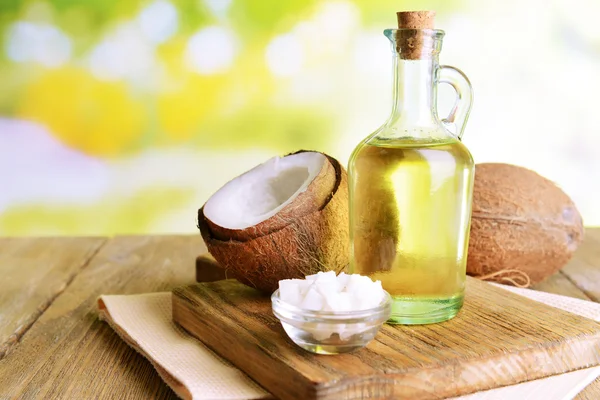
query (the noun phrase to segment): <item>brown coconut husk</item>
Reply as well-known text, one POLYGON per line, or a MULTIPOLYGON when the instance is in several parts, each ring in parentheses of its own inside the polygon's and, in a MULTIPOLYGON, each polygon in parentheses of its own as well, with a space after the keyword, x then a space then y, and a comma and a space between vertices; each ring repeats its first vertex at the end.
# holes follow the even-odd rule
POLYGON ((467 272, 471 275, 518 286, 527 286, 541 281, 556 272, 567 263, 583 239, 584 232, 582 218, 571 199, 552 182, 530 170, 509 164, 485 163, 476 165, 472 217, 467 267, 467 272))
MULTIPOLYGON (((279 280, 295 278, 301 279, 308 275, 321 271, 333 270, 339 272, 346 268, 349 262, 348 245, 349 241, 348 224, 348 192, 346 171, 335 158, 327 156, 328 162, 333 169, 335 183, 322 205, 316 210, 303 215, 290 216, 287 224, 279 229, 265 229, 266 234, 242 240, 229 239, 225 240, 216 237, 207 221, 202 208, 198 211, 198 226, 209 251, 221 267, 231 271, 239 281, 262 291, 270 293, 277 289, 279 280)), ((297 210, 307 210, 300 206, 297 210)))

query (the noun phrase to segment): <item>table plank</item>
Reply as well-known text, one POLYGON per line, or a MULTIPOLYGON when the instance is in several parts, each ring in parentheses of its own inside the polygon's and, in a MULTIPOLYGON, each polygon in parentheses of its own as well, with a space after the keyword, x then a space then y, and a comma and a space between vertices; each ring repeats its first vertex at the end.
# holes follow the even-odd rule
MULTIPOLYGON (((560 272, 548 278, 542 282, 535 285, 532 288, 536 290, 578 298, 590 301, 591 299, 586 296, 586 294, 567 278, 563 272, 560 272)), ((600 378, 598 378, 575 397, 575 400, 596 400, 600 399, 600 378)))
POLYGON ((87 266, 41 316, 22 340, 22 344, 0 361, 0 398, 42 398, 47 399, 70 398, 142 398, 165 399, 176 398, 174 394, 162 381, 149 362, 145 362, 114 333, 108 326, 97 319, 96 300, 100 294, 129 294, 162 291, 169 291, 174 287, 194 282, 194 263, 196 255, 206 250, 199 236, 120 237, 109 240, 87 266))
POLYGON ((0 241, 0 269, 2 276, 0 295, 0 360, 15 347, 19 340, 51 304, 65 289, 105 242, 107 238, 5 238, 0 241))
MULTIPOLYGON (((593 277, 600 272, 600 255, 598 251, 600 248, 600 228, 587 228, 584 242, 576 252, 572 260, 562 269, 560 273, 554 275, 543 282, 533 287, 534 289, 589 300, 598 301, 598 297, 593 294, 600 293, 600 281, 593 277)), ((600 399, 600 377, 576 396, 575 400, 596 400, 600 399)))
MULTIPOLYGON (((575 254, 574 261, 570 262, 563 270, 563 273, 593 300, 600 303, 600 280, 598 279, 600 271, 600 228, 588 228, 586 231, 586 236, 582 245, 575 254)), ((596 400, 600 399, 600 378, 598 378, 578 395, 574 400, 596 400)))
MULTIPOLYGON (((108 241, 93 260, 86 265, 93 253, 93 245, 87 261, 77 264, 74 252, 63 252, 61 246, 69 246, 83 255, 87 238, 0 239, 0 268, 3 278, 20 269, 37 265, 35 273, 23 273, 25 280, 18 284, 4 279, 0 281, 3 291, 7 286, 42 288, 29 296, 40 296, 42 306, 36 316, 42 315, 23 338, 21 343, 0 362, 0 398, 112 398, 119 396, 126 398, 176 398, 173 392, 164 385, 149 363, 123 343, 106 324, 97 320, 95 301, 100 293, 138 293, 169 289, 175 286, 194 282, 194 258, 206 250, 198 236, 116 238, 108 241), (73 280, 66 290, 57 286, 51 291, 52 284, 65 270, 73 273, 65 281, 65 287, 73 280), (26 248, 34 249, 32 260, 21 255, 26 248), (50 294, 48 303, 44 303, 44 293, 50 294), (57 254, 62 254, 62 263, 56 260, 57 254), (49 306, 44 314, 44 305, 49 306)), ((587 229, 584 243, 564 271, 535 286, 534 289, 581 298, 598 291, 599 280, 591 283, 588 269, 600 271, 600 229, 587 229)), ((578 400, 600 400, 600 378, 580 394, 578 400)), ((0 301, 0 340, 2 336, 6 316, 4 304, 0 301)), ((31 308, 24 307, 20 313, 12 313, 23 318, 31 308)), ((0 292, 0 300, 5 293, 0 292)))
POLYGON ((558 272, 541 282, 532 286, 532 289, 545 292, 563 295, 589 301, 591 299, 580 289, 566 276, 562 272, 558 272))
POLYGON ((600 378, 598 378, 575 397, 575 400, 596 400, 600 399, 600 378))
POLYGON ((565 275, 590 298, 596 302, 600 302, 600 229, 587 229, 585 236, 584 241, 576 252, 574 258, 561 270, 565 275))
MULTIPOLYGON (((535 285, 532 288, 536 290, 578 298, 590 301, 591 299, 586 296, 584 292, 580 289, 566 277, 564 273, 560 272, 548 278, 542 282, 535 285)), ((575 400, 596 400, 600 399, 600 378, 598 378, 575 397, 575 400)))

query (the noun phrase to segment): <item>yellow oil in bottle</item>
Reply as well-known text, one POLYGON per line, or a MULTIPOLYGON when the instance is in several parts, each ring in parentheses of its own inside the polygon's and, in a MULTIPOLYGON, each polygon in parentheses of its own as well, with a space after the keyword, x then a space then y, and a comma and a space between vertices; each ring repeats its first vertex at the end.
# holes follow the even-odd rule
POLYGON ((349 166, 350 180, 351 272, 369 275, 375 280, 381 280, 383 287, 395 298, 390 322, 409 324, 434 323, 452 318, 462 306, 465 281, 466 259, 469 233, 474 165, 471 155, 459 140, 447 136, 441 140, 395 139, 373 138, 359 146, 352 155, 349 166))

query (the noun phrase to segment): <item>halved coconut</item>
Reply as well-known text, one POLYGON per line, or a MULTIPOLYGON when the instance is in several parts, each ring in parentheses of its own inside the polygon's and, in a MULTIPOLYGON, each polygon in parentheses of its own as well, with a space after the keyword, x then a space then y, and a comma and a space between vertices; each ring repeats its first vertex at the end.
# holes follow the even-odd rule
POLYGON ((340 271, 348 265, 348 201, 346 172, 337 160, 318 152, 302 151, 283 157, 273 158, 232 180, 215 193, 198 212, 198 225, 209 251, 222 267, 233 272, 240 281, 270 293, 276 289, 280 279, 299 278, 320 271, 333 270, 340 271))
POLYGON ((223 186, 204 205, 204 215, 214 237, 223 240, 235 240, 242 241, 262 236, 283 228, 293 219, 321 209, 336 186, 336 176, 334 168, 325 155, 317 152, 304 151, 283 157, 275 157, 237 177, 223 186))

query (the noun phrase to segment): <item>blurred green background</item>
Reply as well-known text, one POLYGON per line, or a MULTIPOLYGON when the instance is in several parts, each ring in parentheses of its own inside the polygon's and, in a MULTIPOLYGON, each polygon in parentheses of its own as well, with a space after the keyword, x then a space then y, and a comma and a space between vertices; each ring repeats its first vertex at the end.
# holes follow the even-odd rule
MULTIPOLYGON (((355 145, 384 121, 390 110, 391 84, 391 54, 382 29, 394 27, 396 10, 433 9, 438 11, 437 26, 447 32, 440 62, 461 68, 470 78, 475 90, 475 104, 464 140, 478 162, 491 161, 509 162, 531 168, 556 182, 575 200, 587 225, 600 225, 600 130, 597 120, 597 95, 600 91, 600 2, 596 0, 511 0, 500 2, 465 0, 433 1, 179 0, 60 0, 38 1, 1 0, 0 13, 0 235, 111 234, 195 232, 195 211, 226 181, 270 157, 308 147, 327 152, 345 162, 355 145)), ((452 96, 446 87, 440 91, 441 110, 452 96)))

